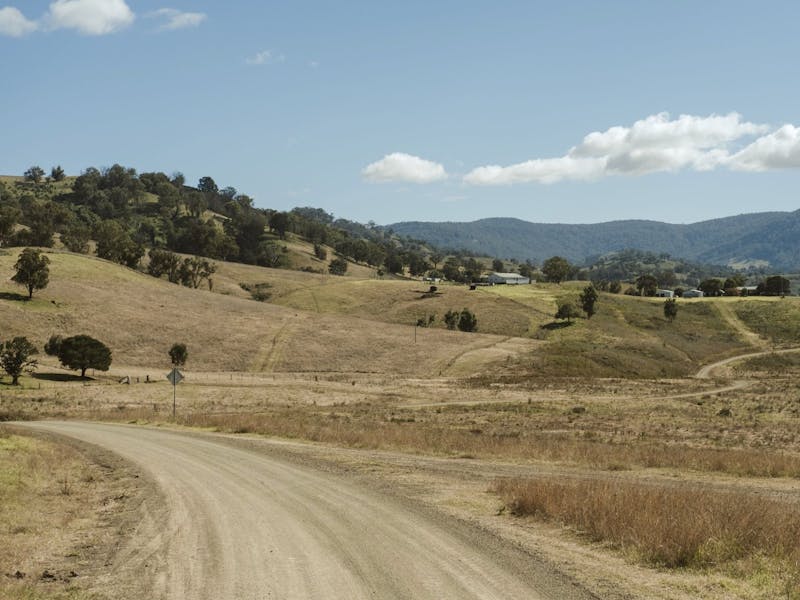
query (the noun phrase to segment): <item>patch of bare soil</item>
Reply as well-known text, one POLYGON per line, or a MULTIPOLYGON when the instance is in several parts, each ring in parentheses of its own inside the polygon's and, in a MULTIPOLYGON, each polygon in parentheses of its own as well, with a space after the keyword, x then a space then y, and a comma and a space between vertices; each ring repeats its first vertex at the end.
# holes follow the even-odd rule
POLYGON ((112 453, 71 439, 8 425, 1 426, 0 464, 0 549, 0 597, 7 599, 56 598, 89 598, 96 600, 128 597, 124 590, 149 588, 147 576, 140 573, 133 582, 118 576, 120 548, 139 528, 144 508, 158 506, 156 489, 135 468, 112 453))

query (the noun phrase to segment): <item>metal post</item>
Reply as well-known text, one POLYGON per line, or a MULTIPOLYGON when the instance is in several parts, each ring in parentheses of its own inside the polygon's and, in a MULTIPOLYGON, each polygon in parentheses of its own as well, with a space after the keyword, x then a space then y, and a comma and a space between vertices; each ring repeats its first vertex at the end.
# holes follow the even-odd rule
POLYGON ((177 382, 175 379, 173 382, 173 421, 175 421, 176 415, 176 386, 177 382))

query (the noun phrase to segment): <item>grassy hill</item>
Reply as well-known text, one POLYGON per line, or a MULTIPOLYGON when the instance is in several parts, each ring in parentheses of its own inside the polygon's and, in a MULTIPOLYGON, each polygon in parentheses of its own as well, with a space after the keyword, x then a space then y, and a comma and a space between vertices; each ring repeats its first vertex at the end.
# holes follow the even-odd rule
POLYGON ((335 276, 220 262, 212 290, 185 288, 100 259, 51 250, 51 284, 27 302, 10 279, 17 252, 0 254, 0 271, 7 278, 0 285, 0 316, 5 336, 26 335, 41 347, 51 334, 71 335, 85 333, 104 341, 113 349, 115 366, 168 367, 166 351, 177 340, 190 346, 190 369, 209 371, 279 372, 367 372, 416 376, 465 375, 539 377, 561 376, 640 377, 682 376, 693 373, 700 365, 751 349, 761 341, 790 341, 800 322, 800 304, 793 298, 679 300, 679 316, 672 324, 663 317, 662 300, 600 293, 597 314, 590 320, 579 318, 568 324, 553 319, 558 302, 578 299, 580 284, 482 287, 471 292, 466 286, 441 285, 435 295, 427 294, 429 285, 414 281, 335 276), (467 308, 478 317, 478 334, 445 330, 443 313, 467 308), (254 301, 241 285, 266 284, 267 302, 254 301), (415 322, 436 315, 431 327, 414 330, 415 322))
POLYGON ((468 223, 401 222, 388 226, 395 232, 448 248, 464 248, 472 252, 504 258, 533 259, 540 262, 550 256, 559 255, 579 263, 587 257, 630 248, 670 254, 677 257, 716 264, 745 264, 766 262, 774 268, 789 270, 800 268, 800 211, 745 214, 684 225, 640 220, 617 221, 595 224, 542 224, 507 218, 484 219, 468 223))
MULTIPOLYGON (((438 373, 466 352, 499 343, 503 339, 492 335, 437 331, 421 332, 416 345, 411 326, 373 322, 338 314, 315 314, 226 294, 185 288, 100 259, 50 250, 50 285, 27 302, 21 294, 22 288, 10 281, 17 251, 0 254, 0 317, 4 338, 26 334, 40 349, 50 335, 88 334, 105 342, 113 351, 115 366, 168 367, 167 349, 176 341, 187 343, 190 353, 189 369, 212 371, 330 371, 425 375, 438 373)), ((287 276, 285 285, 314 285, 324 276, 227 264, 221 269, 222 289, 230 288, 248 268, 255 279, 278 281, 277 271, 287 276)))

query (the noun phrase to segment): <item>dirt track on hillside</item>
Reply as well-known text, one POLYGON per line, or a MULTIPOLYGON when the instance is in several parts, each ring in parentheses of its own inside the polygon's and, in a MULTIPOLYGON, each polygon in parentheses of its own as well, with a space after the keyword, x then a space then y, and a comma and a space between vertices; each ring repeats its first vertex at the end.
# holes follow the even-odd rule
POLYGON ((258 452, 230 445, 219 436, 179 433, 140 427, 99 424, 38 422, 25 426, 72 437, 109 449, 137 465, 155 481, 163 495, 163 508, 152 502, 135 535, 110 568, 107 586, 119 586, 119 597, 130 597, 135 588, 141 597, 210 599, 287 598, 498 598, 590 598, 588 594, 548 564, 478 528, 388 493, 366 487, 363 482, 282 456, 280 451, 260 447, 258 452))

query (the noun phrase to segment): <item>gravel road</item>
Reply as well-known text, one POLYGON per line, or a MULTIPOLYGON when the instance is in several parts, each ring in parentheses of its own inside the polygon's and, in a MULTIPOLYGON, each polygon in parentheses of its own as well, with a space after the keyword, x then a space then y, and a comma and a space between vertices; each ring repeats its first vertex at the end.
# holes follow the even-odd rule
POLYGON ((592 597, 548 564, 480 529, 340 475, 287 459, 265 445, 257 451, 233 446, 221 436, 182 433, 135 426, 70 422, 26 422, 25 427, 68 436, 111 450, 136 465, 154 480, 160 492, 163 509, 150 510, 112 565, 108 585, 131 589, 115 579, 138 578, 141 597, 165 599, 354 599, 365 598, 390 599, 579 599, 592 597))

